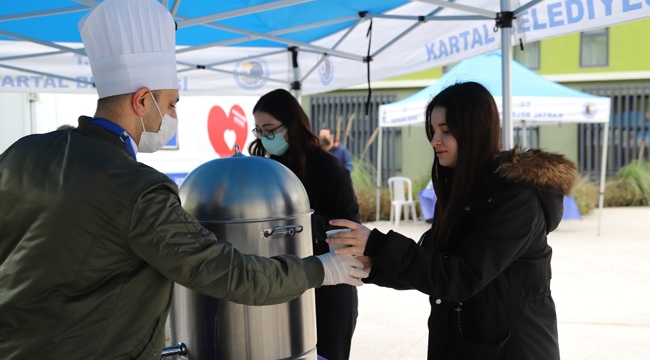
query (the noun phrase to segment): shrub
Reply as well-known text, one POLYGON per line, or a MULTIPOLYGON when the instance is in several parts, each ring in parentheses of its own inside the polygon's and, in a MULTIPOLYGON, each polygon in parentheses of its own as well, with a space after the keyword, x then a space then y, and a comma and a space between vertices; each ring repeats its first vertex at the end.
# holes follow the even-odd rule
POLYGON ((648 206, 650 203, 650 167, 648 163, 642 163, 632 163, 625 166, 620 169, 616 177, 606 182, 605 201, 605 206, 648 206))
POLYGON ((582 176, 576 183, 573 188, 572 193, 577 205, 579 211, 581 215, 585 215, 598 206, 599 189, 597 184, 589 181, 589 176, 582 176))
MULTIPOLYGON (((362 222, 376 221, 376 189, 366 187, 356 188, 355 186, 355 190, 358 202, 362 222)), ((380 194, 380 220, 388 220, 390 212, 390 200, 388 190, 387 188, 382 188, 380 194)))
POLYGON ((355 158, 354 163, 354 168, 351 174, 351 178, 356 191, 357 187, 362 188, 360 187, 367 188, 371 187, 374 189, 376 185, 376 170, 373 164, 367 161, 361 161, 355 158))
MULTIPOLYGON (((357 198, 362 222, 375 221, 376 217, 376 170, 372 164, 366 161, 360 161, 355 159, 354 169, 351 175, 353 185, 357 198)), ((380 220, 388 220, 390 212, 390 200, 388 188, 383 187, 380 192, 380 220)))
POLYGON ((619 178, 611 178, 606 181, 606 184, 604 198, 604 206, 607 207, 631 206, 634 202, 634 195, 628 183, 625 179, 619 178))
POLYGON ((626 179, 634 195, 634 206, 646 206, 650 204, 650 163, 638 163, 632 163, 620 169, 619 173, 623 179, 626 179))

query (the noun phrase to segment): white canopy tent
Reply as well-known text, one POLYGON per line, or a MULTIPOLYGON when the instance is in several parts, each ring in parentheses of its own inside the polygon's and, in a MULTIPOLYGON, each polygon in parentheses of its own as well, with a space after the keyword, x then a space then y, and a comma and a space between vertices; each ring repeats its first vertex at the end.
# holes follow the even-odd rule
MULTIPOLYGON (((602 211, 607 157, 608 129, 611 110, 611 99, 584 93, 550 81, 512 60, 510 67, 513 79, 511 116, 515 126, 533 126, 564 123, 604 123, 599 206, 599 224, 598 233, 600 233, 600 215, 602 211)), ((503 120, 503 113, 500 100, 504 94, 502 89, 501 54, 497 51, 461 61, 432 85, 405 99, 379 107, 379 121, 380 127, 415 125, 423 125, 425 121, 425 108, 432 98, 445 88, 455 83, 471 81, 480 83, 486 87, 494 97, 503 120)), ((379 218, 379 189, 381 185, 381 162, 379 162, 377 172, 377 221, 379 218)), ((381 159, 382 139, 380 130, 378 142, 378 158, 381 159)))
MULTIPOLYGON (((444 65, 498 49, 504 50, 503 69, 504 147, 512 146, 512 130, 510 122, 510 46, 560 35, 618 24, 650 16, 650 2, 646 0, 555 0, 456 0, 272 0, 246 1, 158 0, 169 8, 177 23, 179 86, 183 95, 260 95, 276 88, 293 89, 297 95, 327 92, 362 83, 401 75, 444 65), (498 36, 494 32, 509 28, 498 36)), ((7 2, 0 9, 0 91, 94 93, 93 81, 77 27, 78 20, 101 2, 94 0, 29 0, 7 2)))

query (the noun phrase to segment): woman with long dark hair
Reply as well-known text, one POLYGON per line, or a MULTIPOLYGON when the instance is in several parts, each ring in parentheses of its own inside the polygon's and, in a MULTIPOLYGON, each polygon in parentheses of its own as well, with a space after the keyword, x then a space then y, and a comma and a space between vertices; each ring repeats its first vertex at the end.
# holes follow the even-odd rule
POLYGON ((534 150, 523 150, 518 147, 507 151, 499 151, 500 128, 497 107, 490 93, 481 84, 469 82, 451 85, 433 98, 426 110, 426 134, 436 154, 431 174, 437 198, 432 226, 417 243, 393 231, 384 234, 347 220, 330 221, 332 225, 349 227, 352 232, 334 234, 326 241, 332 244, 347 244, 352 246, 336 252, 363 255, 359 257, 371 267, 370 276, 364 282, 400 289, 415 289, 430 295, 430 303, 428 359, 559 359, 555 306, 550 291, 552 249, 547 245, 547 234, 558 226, 563 212, 563 195, 569 193, 576 177, 576 165, 561 155, 534 150))
MULTIPOLYGON (((359 208, 348 171, 340 161, 329 153, 321 149, 319 139, 310 129, 309 119, 296 99, 286 90, 278 89, 266 94, 260 98, 253 110, 256 126, 253 132, 257 138, 249 147, 250 154, 257 156, 268 156, 286 166, 296 174, 303 184, 314 212, 312 218, 313 254, 323 254, 329 251, 325 232, 334 228, 328 223, 332 219, 342 218, 360 222, 359 208)), ((330 360, 349 358, 352 335, 356 324, 358 301, 356 288, 347 284, 316 288, 317 344, 318 355, 330 360)))

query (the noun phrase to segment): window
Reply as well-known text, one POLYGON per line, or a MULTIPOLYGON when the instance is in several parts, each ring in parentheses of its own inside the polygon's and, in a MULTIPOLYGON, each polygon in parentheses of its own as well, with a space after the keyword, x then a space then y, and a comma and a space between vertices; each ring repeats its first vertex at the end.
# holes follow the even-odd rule
POLYGON ((608 66, 608 28, 604 28, 583 32, 581 34, 580 57, 580 67, 608 66))
POLYGON ((514 60, 515 60, 530 69, 534 70, 538 70, 540 67, 540 41, 524 44, 524 50, 522 51, 520 46, 514 46, 513 56, 514 60))

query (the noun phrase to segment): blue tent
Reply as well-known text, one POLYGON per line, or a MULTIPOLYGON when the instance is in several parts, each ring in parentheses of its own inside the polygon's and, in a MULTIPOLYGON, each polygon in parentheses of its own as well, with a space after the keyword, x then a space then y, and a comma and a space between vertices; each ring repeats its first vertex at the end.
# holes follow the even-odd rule
MULTIPOLYGON (((553 124, 565 122, 582 123, 604 123, 601 174, 599 209, 602 211, 604 196, 604 183, 607 153, 607 139, 611 102, 610 98, 597 96, 578 91, 546 79, 513 60, 510 65, 512 77, 512 123, 519 126, 553 124)), ((402 100, 380 106, 379 111, 379 120, 382 127, 413 125, 424 125, 426 107, 430 100, 445 88, 456 83, 472 81, 477 82, 485 86, 493 96, 501 114, 502 86, 502 60, 500 50, 461 61, 434 83, 418 92, 402 100)), ((571 197, 564 200, 567 218, 578 218, 579 214, 571 197)), ((381 187, 381 163, 378 163, 377 187, 381 187)), ((378 158, 381 158, 381 130, 379 134, 378 158)), ((376 205, 379 209, 379 200, 376 205)))
MULTIPOLYGON (((512 82, 512 119, 514 125, 539 125, 566 122, 591 123, 604 123, 609 120, 610 110, 610 99, 581 92, 546 79, 513 60, 511 64, 512 82)), ((485 86, 495 98, 501 113, 502 82, 501 55, 500 50, 461 61, 434 83, 409 97, 380 107, 380 126, 399 126, 424 123, 426 104, 443 89, 455 83, 471 81, 477 82, 485 86)))

